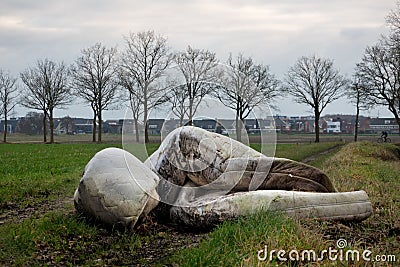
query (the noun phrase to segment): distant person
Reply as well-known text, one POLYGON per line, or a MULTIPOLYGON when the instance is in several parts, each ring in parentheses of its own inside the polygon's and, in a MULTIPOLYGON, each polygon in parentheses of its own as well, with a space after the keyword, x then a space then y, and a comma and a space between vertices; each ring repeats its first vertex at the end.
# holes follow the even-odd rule
POLYGON ((384 142, 387 142, 388 133, 386 131, 382 131, 381 138, 383 138, 384 142))

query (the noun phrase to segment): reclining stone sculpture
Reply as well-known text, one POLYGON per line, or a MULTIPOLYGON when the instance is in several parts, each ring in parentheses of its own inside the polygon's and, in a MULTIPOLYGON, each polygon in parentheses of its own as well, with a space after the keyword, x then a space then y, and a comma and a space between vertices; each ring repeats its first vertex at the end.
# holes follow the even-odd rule
POLYGON ((230 138, 195 127, 185 126, 175 130, 168 135, 157 150, 143 164, 128 152, 114 148, 101 151, 88 163, 75 195, 75 205, 77 209, 112 224, 117 223, 127 226, 133 227, 140 218, 156 207, 159 201, 163 203, 155 210, 167 213, 172 221, 195 227, 207 227, 238 216, 247 215, 262 209, 279 210, 297 217, 312 217, 337 220, 363 220, 372 214, 372 208, 367 195, 364 191, 337 193, 329 178, 319 169, 287 159, 268 157, 230 138))

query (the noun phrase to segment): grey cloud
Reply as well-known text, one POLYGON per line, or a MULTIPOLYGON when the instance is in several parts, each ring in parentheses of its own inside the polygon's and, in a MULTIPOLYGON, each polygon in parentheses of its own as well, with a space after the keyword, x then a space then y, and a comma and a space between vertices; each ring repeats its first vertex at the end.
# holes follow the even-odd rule
POLYGON ((18 73, 39 58, 46 57, 72 62, 83 48, 98 42, 111 46, 118 45, 123 46, 122 36, 131 32, 152 29, 166 36, 171 47, 175 50, 184 49, 187 45, 214 50, 221 60, 225 60, 229 52, 237 53, 241 52, 271 66, 271 70, 281 77, 299 56, 315 53, 334 59, 340 69, 351 73, 354 63, 358 61, 366 45, 375 43, 384 29, 384 18, 391 8, 395 7, 394 0, 339 0, 331 1, 309 0, 223 0, 219 1, 207 0, 170 0, 141 1, 117 0, 71 0, 59 1, 37 0, 0 0, 0 68, 11 69, 14 73, 18 73))

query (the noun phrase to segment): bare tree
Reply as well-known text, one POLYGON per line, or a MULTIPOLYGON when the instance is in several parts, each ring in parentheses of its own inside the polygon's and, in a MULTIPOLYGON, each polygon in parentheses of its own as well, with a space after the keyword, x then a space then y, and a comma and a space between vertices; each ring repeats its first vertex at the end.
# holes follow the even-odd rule
POLYGON ((387 36, 383 36, 376 45, 367 47, 361 62, 357 64, 356 69, 357 74, 364 80, 365 85, 365 89, 375 104, 387 106, 389 111, 393 114, 400 129, 400 2, 397 2, 397 9, 391 11, 386 18, 386 20, 390 28, 390 32, 387 36))
POLYGON ((225 74, 222 79, 222 87, 217 90, 216 94, 220 101, 226 106, 235 111, 236 129, 237 140, 241 141, 241 136, 242 126, 245 120, 253 109, 261 104, 271 103, 272 99, 278 96, 278 88, 279 82, 269 70, 268 66, 254 63, 252 57, 246 58, 240 53, 234 60, 231 54, 227 62, 227 63, 230 68, 225 74))
POLYGON ((30 68, 21 73, 21 78, 26 87, 26 91, 23 95, 21 102, 25 107, 43 111, 43 126, 44 142, 47 142, 46 137, 47 133, 46 126, 46 120, 49 119, 50 133, 50 143, 54 143, 54 108, 62 108, 71 102, 71 93, 68 84, 69 71, 67 66, 62 62, 58 64, 52 61, 46 59, 44 60, 39 60, 34 68, 30 68))
POLYGON ((18 93, 18 89, 16 85, 17 79, 13 77, 9 74, 0 69, 0 105, 1 103, 0 110, 0 117, 4 117, 4 123, 3 142, 7 141, 8 122, 8 118, 9 114, 13 109, 17 103, 18 93))
POLYGON ((128 72, 121 68, 118 75, 119 81, 120 86, 124 88, 128 91, 128 97, 129 105, 131 109, 133 115, 135 131, 135 138, 137 143, 141 142, 140 141, 140 137, 139 130, 140 132, 139 121, 143 113, 143 96, 141 95, 142 91, 138 89, 136 81, 128 72))
POLYGON ((108 48, 99 43, 97 43, 92 46, 81 51, 81 55, 76 61, 72 69, 73 81, 77 95, 81 97, 83 101, 90 104, 93 112, 93 118, 92 141, 96 143, 96 136, 97 124, 98 122, 97 140, 100 144, 102 140, 102 115, 103 111, 108 109, 114 102, 118 86, 116 79, 117 69, 116 59, 117 52, 116 48, 108 48))
POLYGON ((161 103, 160 99, 164 98, 166 89, 165 85, 159 83, 160 79, 164 74, 171 61, 171 57, 166 38, 160 35, 156 35, 153 31, 145 31, 137 33, 131 33, 125 38, 126 48, 122 55, 121 66, 123 73, 125 73, 124 77, 129 76, 133 79, 131 86, 124 86, 129 92, 131 101, 137 101, 133 103, 134 113, 141 109, 144 127, 145 143, 149 142, 147 122, 150 110, 161 103))
POLYGON ((356 70, 359 76, 363 78, 367 92, 371 97, 375 104, 385 105, 394 116, 400 128, 400 49, 399 45, 393 45, 391 41, 384 38, 376 45, 371 47, 367 47, 361 62, 357 64, 356 70))
POLYGON ((189 108, 188 93, 186 89, 186 85, 176 85, 175 83, 175 85, 171 87, 167 96, 168 100, 172 107, 172 113, 179 118, 179 126, 183 126, 184 118, 188 116, 189 108))
POLYGON ((346 95, 350 102, 354 104, 356 108, 356 118, 354 128, 354 142, 357 142, 358 136, 359 119, 359 115, 361 110, 367 110, 371 108, 372 104, 369 96, 362 81, 362 78, 358 77, 355 75, 353 83, 346 92, 346 95))
POLYGON ((397 1, 396 9, 390 11, 386 18, 386 21, 389 26, 390 26, 391 30, 395 32, 395 33, 399 33, 400 31, 400 1, 397 1))
POLYGON ((285 81, 286 85, 284 89, 285 91, 294 97, 296 102, 310 106, 313 110, 315 118, 315 142, 319 142, 319 122, 322 111, 324 110, 326 106, 339 98, 343 95, 343 90, 347 83, 347 81, 339 72, 339 70, 335 69, 331 60, 318 57, 314 55, 310 57, 301 57, 289 70, 286 76, 285 81))
POLYGON ((186 95, 188 100, 188 112, 189 125, 192 125, 194 116, 198 107, 205 96, 211 93, 215 89, 219 74, 217 71, 218 61, 215 54, 207 50, 195 49, 189 46, 188 46, 187 50, 176 54, 175 59, 176 64, 184 79, 184 87, 175 87, 178 89, 185 89, 186 92, 181 94, 186 95))

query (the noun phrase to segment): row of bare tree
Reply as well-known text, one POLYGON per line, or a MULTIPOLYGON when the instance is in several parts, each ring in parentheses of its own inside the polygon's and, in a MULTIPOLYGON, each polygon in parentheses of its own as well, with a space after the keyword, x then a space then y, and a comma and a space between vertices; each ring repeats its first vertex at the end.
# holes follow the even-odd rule
MULTIPOLYGON (((193 48, 189 46, 185 51, 172 53, 168 47, 166 38, 151 31, 132 33, 125 38, 125 50, 120 53, 114 48, 108 48, 99 43, 82 50, 80 55, 70 67, 63 62, 57 63, 47 59, 37 61, 36 66, 28 68, 20 74, 24 87, 18 102, 23 106, 41 111, 43 115, 43 140, 47 143, 47 135, 46 122, 49 121, 50 133, 50 143, 54 142, 54 133, 53 116, 55 108, 62 108, 69 104, 76 95, 93 109, 93 142, 101 142, 102 126, 102 113, 112 105, 123 100, 129 99, 129 104, 132 110, 135 123, 135 129, 139 129, 139 123, 146 126, 150 110, 163 103, 169 103, 182 124, 187 117, 190 125, 201 102, 206 95, 213 95, 219 98, 223 104, 235 110, 237 121, 243 121, 255 106, 269 101, 278 94, 278 80, 270 72, 268 66, 254 63, 252 58, 247 58, 240 54, 236 58, 230 57, 226 65, 220 64, 215 54, 207 50, 193 48), (229 67, 231 71, 225 71, 229 67)), ((143 127, 145 140, 148 143, 148 136, 147 127, 143 127)), ((13 84, 8 87, 16 89, 15 83, 16 79, 12 79, 13 84)), ((139 141, 139 131, 136 131, 136 140, 139 141)))
POLYGON ((285 85, 283 90, 293 96, 296 101, 310 106, 314 112, 315 118, 315 130, 316 136, 315 141, 319 143, 319 119, 322 112, 328 104, 345 95, 356 106, 356 116, 354 141, 357 141, 358 129, 358 119, 360 110, 366 110, 378 105, 382 105, 387 106, 389 111, 392 113, 400 128, 400 1, 396 10, 392 10, 388 15, 386 19, 387 23, 390 28, 390 32, 388 36, 382 36, 378 43, 372 46, 367 47, 361 60, 356 66, 354 72, 352 80, 348 80, 339 73, 339 71, 333 68, 333 62, 328 59, 322 59, 315 56, 300 58, 295 65, 291 67, 285 78, 285 85))
MULTIPOLYGON (((0 70, 0 99, 2 106, 0 113, 7 122, 7 116, 18 101, 23 106, 43 111, 44 142, 46 142, 46 120, 50 122, 50 142, 54 142, 53 129, 53 116, 55 108, 61 108, 70 103, 75 96, 91 106, 93 113, 93 142, 101 142, 102 112, 121 100, 128 100, 132 111, 136 129, 143 123, 145 141, 148 142, 147 123, 150 110, 167 102, 182 124, 185 118, 191 123, 202 100, 208 95, 214 96, 225 106, 235 111, 237 140, 241 140, 241 124, 254 108, 260 105, 271 104, 276 97, 286 94, 293 96, 295 101, 307 105, 313 110, 315 117, 315 141, 319 143, 319 119, 326 106, 341 97, 346 96, 355 104, 357 117, 360 111, 376 105, 387 105, 400 126, 399 110, 400 106, 400 8, 388 14, 387 21, 391 28, 390 35, 382 38, 376 45, 367 47, 361 62, 356 65, 352 80, 347 79, 335 68, 332 60, 314 55, 300 58, 290 68, 283 81, 279 81, 270 71, 267 65, 257 63, 251 58, 241 54, 231 56, 223 65, 211 51, 189 47, 184 51, 173 53, 168 46, 166 38, 151 31, 132 33, 124 37, 125 43, 124 50, 119 53, 116 48, 108 48, 99 43, 82 50, 80 55, 71 66, 46 59, 37 61, 36 66, 27 69, 21 73, 20 77, 25 86, 19 98, 15 78, 0 70)), ((139 131, 136 131, 136 140, 139 141, 139 131)), ((354 133, 357 141, 357 127, 354 133)))
POLYGON ((400 129, 400 2, 398 2, 397 9, 391 11, 386 18, 386 22, 390 28, 389 35, 381 37, 377 44, 367 47, 360 62, 356 65, 352 83, 349 88, 347 95, 356 106, 356 114, 355 133, 354 140, 357 141, 358 125, 358 117, 360 110, 366 110, 376 105, 382 105, 387 106, 388 110, 392 113, 400 129))

